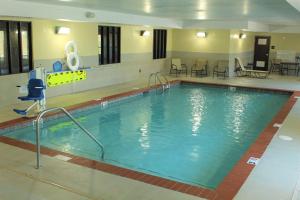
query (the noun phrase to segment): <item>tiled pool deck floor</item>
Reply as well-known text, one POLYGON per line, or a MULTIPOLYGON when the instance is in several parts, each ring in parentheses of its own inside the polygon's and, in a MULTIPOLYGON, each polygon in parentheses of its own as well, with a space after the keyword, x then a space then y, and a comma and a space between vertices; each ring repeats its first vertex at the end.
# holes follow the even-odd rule
MULTIPOLYGON (((1 143, 0 144, 0 175, 0 199, 43 199, 78 199, 126 199, 130 200, 141 199, 201 199, 197 197, 175 191, 189 190, 192 195, 192 188, 180 188, 177 184, 170 186, 172 190, 148 184, 123 177, 110 174, 66 162, 61 161, 49 156, 43 155, 42 159, 43 167, 39 170, 34 169, 35 159, 35 153, 1 143)), ((296 99, 292 98, 286 108, 283 108, 283 113, 288 113, 294 103, 296 103, 286 119, 282 127, 278 130, 269 125, 260 137, 264 145, 257 144, 246 153, 245 159, 251 156, 260 157, 266 147, 265 143, 272 139, 258 166, 256 166, 234 199, 292 199, 292 196, 296 197, 298 193, 295 189, 300 170, 300 156, 296 154, 300 151, 300 137, 299 133, 300 127, 300 106, 296 99), (286 135, 291 137, 295 140, 289 141, 283 141, 278 138, 279 135, 286 135), (272 135, 277 131, 275 138, 272 135)), ((296 90, 300 91, 300 83, 299 78, 291 77, 278 77, 274 76, 267 80, 240 78, 222 80, 222 79, 179 77, 179 79, 191 81, 197 81, 209 83, 228 84, 251 87, 280 89, 285 90, 296 90)), ((59 106, 68 106, 131 90, 137 87, 141 88, 146 86, 146 82, 141 80, 134 82, 85 92, 61 97, 52 98, 48 100, 48 107, 59 106)), ((222 186, 217 189, 218 194, 213 192, 197 196, 206 197, 210 199, 231 199, 233 194, 235 194, 241 186, 235 187, 234 184, 240 185, 247 177, 253 167, 245 165, 246 160, 242 160, 238 165, 244 165, 244 172, 238 167, 234 177, 230 177, 221 184, 222 186)), ((9 108, 0 109, 0 121, 5 121, 10 120, 16 117, 9 108)), ((279 115, 274 123, 281 123, 285 116, 279 115)))

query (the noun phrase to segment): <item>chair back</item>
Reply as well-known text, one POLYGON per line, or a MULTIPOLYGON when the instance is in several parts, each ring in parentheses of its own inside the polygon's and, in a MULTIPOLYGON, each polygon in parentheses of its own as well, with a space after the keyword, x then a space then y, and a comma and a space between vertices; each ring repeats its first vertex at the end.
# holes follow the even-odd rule
POLYGON ((282 61, 281 59, 272 59, 271 62, 272 63, 275 65, 279 65, 282 61))
POLYGON ((197 69, 201 69, 205 70, 207 65, 208 61, 204 59, 197 59, 195 62, 195 68, 197 69))
POLYGON ((56 72, 61 72, 62 70, 62 63, 60 61, 56 61, 53 65, 53 71, 56 72))
POLYGON ((227 60, 219 60, 217 64, 218 71, 226 71, 227 70, 229 65, 229 61, 227 60))
POLYGON ((245 71, 246 70, 241 59, 238 57, 236 57, 235 60, 235 69, 237 70, 239 68, 243 71, 245 71))
POLYGON ((174 69, 181 70, 182 69, 181 64, 181 59, 177 58, 173 58, 171 62, 171 66, 172 65, 171 67, 174 69))
POLYGON ((281 59, 271 59, 271 67, 270 71, 274 72, 275 71, 279 71, 280 66, 281 62, 281 59))
POLYGON ((295 59, 296 63, 300 64, 300 56, 296 56, 295 59))
POLYGON ((44 87, 43 82, 41 79, 30 79, 28 83, 28 97, 33 98, 43 98, 44 96, 43 91, 44 87))

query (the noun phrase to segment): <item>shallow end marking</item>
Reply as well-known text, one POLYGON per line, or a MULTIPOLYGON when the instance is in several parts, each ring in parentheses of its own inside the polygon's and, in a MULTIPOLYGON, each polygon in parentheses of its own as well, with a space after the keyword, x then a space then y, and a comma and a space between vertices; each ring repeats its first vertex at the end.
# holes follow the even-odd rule
POLYGON ((292 137, 285 135, 279 135, 279 137, 278 135, 279 139, 286 141, 291 141, 294 139, 292 137))
POLYGON ((274 126, 273 127, 277 128, 281 128, 282 126, 282 124, 276 123, 272 125, 274 126))
POLYGON ((252 157, 250 157, 247 162, 247 164, 256 166, 258 164, 260 160, 260 158, 252 157))
POLYGON ((57 155, 52 158, 55 158, 66 162, 72 159, 71 157, 66 156, 58 154, 59 155, 57 155))

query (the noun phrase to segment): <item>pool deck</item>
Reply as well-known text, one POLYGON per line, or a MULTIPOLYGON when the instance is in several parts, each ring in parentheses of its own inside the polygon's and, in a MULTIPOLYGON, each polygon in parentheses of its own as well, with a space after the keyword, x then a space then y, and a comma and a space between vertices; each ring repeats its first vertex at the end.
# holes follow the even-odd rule
MULTIPOLYGON (((39 170, 34 169, 35 159, 35 153, 2 143, 0 143, 1 158, 0 165, 0 199, 45 199, 112 199, 136 200, 165 199, 202 199, 195 196, 189 195, 138 181, 73 164, 69 162, 65 162, 46 155, 42 156, 43 167, 39 170)), ((285 120, 282 126, 276 133, 257 166, 253 170, 235 197, 235 199, 247 200, 248 199, 290 199, 297 200, 300 196, 300 155, 298 155, 300 148, 300 106, 299 102, 295 100, 295 104, 285 120), (281 134, 292 137, 293 141, 284 141, 278 138, 281 134)), ((192 81, 207 83, 228 84, 250 87, 279 89, 284 90, 295 90, 300 91, 300 77, 286 77, 272 76, 268 79, 233 78, 231 79, 196 78, 182 77, 177 78, 173 77, 169 79, 192 81)), ((64 107, 88 101, 147 86, 146 80, 138 80, 134 82, 102 88, 81 93, 51 98, 47 102, 49 107, 60 106, 64 107)), ((7 121, 19 117, 11 111, 11 107, 0 108, 0 122, 7 121)), ((19 108, 22 104, 12 106, 19 108)))

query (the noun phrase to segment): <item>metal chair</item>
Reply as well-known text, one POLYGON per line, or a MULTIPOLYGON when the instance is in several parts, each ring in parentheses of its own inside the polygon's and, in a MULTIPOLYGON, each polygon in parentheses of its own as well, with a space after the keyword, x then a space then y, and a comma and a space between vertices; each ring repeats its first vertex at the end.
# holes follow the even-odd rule
POLYGON ((197 59, 191 69, 191 75, 192 77, 193 73, 197 76, 197 75, 204 76, 208 76, 208 71, 207 69, 208 65, 208 61, 204 59, 197 59))
POLYGON ((272 72, 276 72, 281 73, 281 69, 282 71, 281 66, 281 59, 272 59, 271 62, 271 67, 270 71, 272 72))
POLYGON ((177 58, 173 58, 175 59, 172 59, 171 63, 170 74, 176 74, 177 77, 179 75, 177 74, 185 73, 187 77, 187 67, 186 65, 181 63, 181 59, 177 58))
POLYGON ((213 78, 216 74, 217 77, 222 76, 224 77, 222 78, 226 78, 228 75, 228 71, 229 61, 227 60, 219 60, 213 70, 213 78))
POLYGON ((295 58, 297 65, 297 77, 299 75, 300 67, 300 56, 296 56, 296 60, 295 58))

